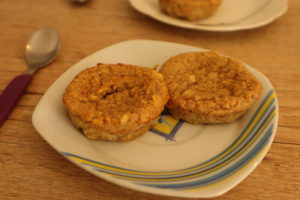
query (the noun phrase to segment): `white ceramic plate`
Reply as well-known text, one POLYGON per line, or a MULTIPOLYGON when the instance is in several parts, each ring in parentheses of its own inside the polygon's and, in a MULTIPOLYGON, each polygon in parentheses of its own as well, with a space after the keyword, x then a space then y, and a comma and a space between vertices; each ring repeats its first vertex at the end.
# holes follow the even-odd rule
POLYGON ((144 14, 164 23, 179 27, 191 29, 203 30, 212 31, 232 31, 250 29, 256 28, 270 23, 282 15, 287 11, 288 7, 288 0, 224 0, 220 7, 212 17, 207 19, 195 22, 191 22, 184 20, 178 19, 167 15, 162 12, 161 11, 157 0, 129 0, 129 1, 133 8, 144 14))
POLYGON ((56 80, 39 102, 33 114, 33 125, 45 140, 59 152, 78 166, 96 176, 125 187, 140 191, 170 196, 191 197, 213 197, 223 194, 235 186, 251 173, 264 157, 270 146, 275 135, 278 118, 278 108, 276 96, 273 87, 266 77, 256 70, 248 66, 249 70, 262 82, 263 88, 262 95, 252 108, 243 117, 231 124, 219 125, 192 125, 175 120, 164 112, 161 117, 157 126, 146 134, 130 142, 118 143, 88 140, 72 125, 65 111, 62 98, 65 88, 78 72, 99 63, 123 63, 139 65, 150 67, 162 63, 171 56, 184 52, 195 51, 204 51, 204 49, 178 44, 165 42, 144 40, 134 40, 116 44, 101 50, 85 58, 77 63, 56 80))

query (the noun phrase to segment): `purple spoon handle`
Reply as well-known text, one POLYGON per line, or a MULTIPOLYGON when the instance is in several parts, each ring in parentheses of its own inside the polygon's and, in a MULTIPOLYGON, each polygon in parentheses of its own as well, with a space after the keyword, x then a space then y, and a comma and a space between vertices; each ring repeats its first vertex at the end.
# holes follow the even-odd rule
POLYGON ((13 79, 2 93, 0 96, 0 129, 10 113, 22 95, 24 91, 30 82, 31 82, 32 76, 31 74, 23 74, 18 76, 13 79))

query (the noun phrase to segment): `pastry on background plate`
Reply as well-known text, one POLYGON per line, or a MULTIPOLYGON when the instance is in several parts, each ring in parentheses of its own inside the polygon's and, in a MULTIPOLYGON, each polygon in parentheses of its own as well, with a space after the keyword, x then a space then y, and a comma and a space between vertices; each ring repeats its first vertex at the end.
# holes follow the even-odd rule
POLYGON ((111 141, 129 141, 145 133, 152 127, 163 110, 168 98, 168 91, 162 75, 158 72, 152 69, 138 66, 122 64, 98 64, 97 66, 86 69, 79 73, 66 88, 63 98, 64 103, 71 120, 76 127, 81 129, 83 133, 87 138, 111 141))
POLYGON ((206 123, 210 124, 227 123, 234 121, 246 112, 258 98, 261 93, 262 89, 261 83, 251 74, 243 64, 238 61, 213 51, 206 51, 204 52, 191 52, 180 54, 171 58, 164 63, 160 71, 163 75, 167 85, 170 97, 166 106, 172 115, 177 119, 181 119, 193 124, 206 123))
POLYGON ((159 4, 162 11, 171 16, 180 18, 192 21, 207 18, 213 15, 216 10, 222 2, 222 0, 159 0, 159 4))

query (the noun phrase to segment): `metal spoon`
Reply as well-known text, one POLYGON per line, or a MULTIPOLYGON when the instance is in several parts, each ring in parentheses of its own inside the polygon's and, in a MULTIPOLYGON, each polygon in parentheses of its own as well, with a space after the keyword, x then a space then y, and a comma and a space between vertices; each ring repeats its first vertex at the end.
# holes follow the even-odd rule
POLYGON ((33 33, 33 34, 26 44, 25 55, 26 61, 28 68, 24 73, 16 77, 10 82, 6 88, 2 93, 0 97, 0 127, 1 127, 16 104, 31 81, 34 72, 44 66, 48 64, 52 61, 55 56, 60 44, 60 38, 58 32, 52 28, 46 27, 40 29, 33 33))

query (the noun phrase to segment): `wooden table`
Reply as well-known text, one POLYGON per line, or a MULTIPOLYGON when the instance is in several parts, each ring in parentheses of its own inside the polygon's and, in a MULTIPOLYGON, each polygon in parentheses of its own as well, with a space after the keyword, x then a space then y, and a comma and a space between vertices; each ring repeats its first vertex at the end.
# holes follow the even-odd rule
POLYGON ((32 32, 41 27, 48 26, 55 27, 61 34, 61 48, 54 62, 36 73, 30 86, 0 131, 0 200, 47 200, 60 199, 76 200, 107 199, 111 200, 124 199, 181 199, 160 196, 134 191, 117 186, 95 177, 81 169, 65 159, 43 140, 33 127, 31 121, 32 112, 39 100, 51 84, 65 71, 76 62, 90 54, 109 45, 122 41, 133 39, 146 39, 170 41, 216 50, 241 60, 253 66, 265 74, 271 81, 276 89, 279 100, 280 110, 280 118, 276 138, 269 152, 263 161, 252 174, 236 187, 224 195, 216 199, 254 199, 293 200, 300 199, 300 21, 300 0, 289 0, 289 11, 273 23, 264 27, 252 30, 223 33, 199 31, 183 29, 171 26, 158 22, 135 11, 126 0, 93 0, 89 3, 81 6, 72 4, 66 0, 0 0, 0 93, 11 79, 25 70, 24 53, 25 44, 32 32))

